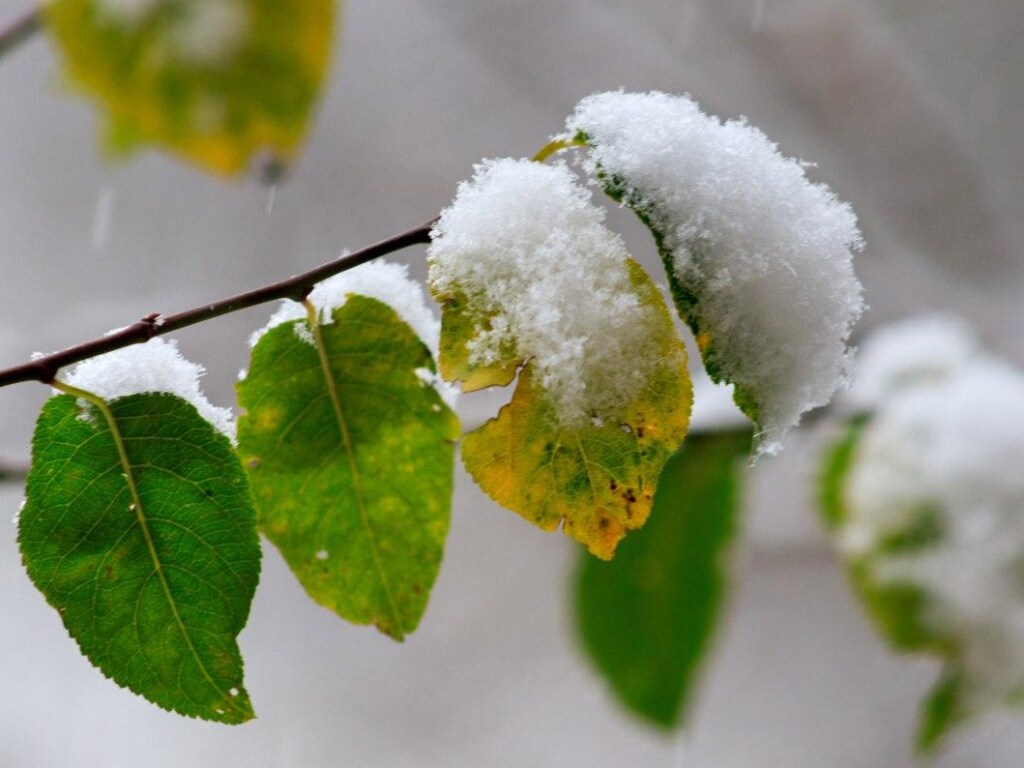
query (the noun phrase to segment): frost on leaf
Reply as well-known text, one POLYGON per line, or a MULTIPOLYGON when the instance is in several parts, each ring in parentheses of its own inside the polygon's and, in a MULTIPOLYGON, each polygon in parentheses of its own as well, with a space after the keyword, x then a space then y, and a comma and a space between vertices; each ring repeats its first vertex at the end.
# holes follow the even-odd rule
POLYGON ((429 251, 429 282, 443 308, 439 366, 446 379, 461 381, 465 390, 510 383, 519 371, 519 381, 511 402, 497 417, 465 437, 462 454, 467 468, 490 497, 549 531, 564 523, 565 532, 588 546, 594 554, 608 559, 627 530, 640 527, 648 516, 659 471, 685 435, 691 401, 684 348, 662 298, 642 269, 630 259, 620 239, 603 225, 603 214, 565 166, 546 166, 525 161, 499 160, 478 165, 474 179, 461 185, 454 203, 441 214, 429 251))
POLYGON ((826 187, 807 180, 803 163, 783 157, 762 132, 741 120, 723 122, 703 114, 693 100, 662 93, 597 93, 583 100, 567 122, 567 138, 589 145, 583 165, 611 196, 636 212, 653 232, 665 262, 677 308, 696 335, 708 371, 714 380, 734 383, 736 402, 759 427, 758 452, 777 453, 786 430, 797 424, 803 412, 826 403, 846 380, 849 361, 848 336, 863 307, 860 285, 852 271, 852 252, 862 244, 853 212, 826 187))
POLYGON ((880 369, 863 371, 871 390, 897 368, 892 351, 899 339, 923 338, 937 341, 943 329, 959 365, 938 366, 938 358, 923 351, 902 370, 918 374, 905 379, 876 402, 873 414, 862 419, 835 451, 825 481, 826 517, 865 603, 889 641, 900 650, 932 653, 945 661, 944 675, 923 708, 919 745, 931 749, 950 728, 974 716, 1020 702, 1024 687, 1024 480, 1016 464, 1024 449, 1024 374, 980 352, 968 354, 970 336, 961 324, 933 319, 903 325, 883 337, 870 359, 878 361, 880 369))
POLYGON ((351 622, 374 625, 398 641, 418 627, 440 566, 450 518, 454 445, 460 433, 458 420, 445 402, 446 389, 438 386, 430 345, 436 348, 438 329, 421 290, 397 264, 367 265, 320 284, 311 295, 318 321, 311 325, 302 306, 289 301, 280 308, 266 328, 256 334, 247 376, 236 385, 244 414, 239 420, 239 451, 249 474, 261 526, 312 598, 351 622))
POLYGON ((331 45, 334 7, 331 0, 62 0, 46 4, 46 23, 65 59, 67 76, 72 85, 97 101, 106 112, 108 146, 115 151, 126 151, 140 144, 156 144, 216 173, 229 174, 243 170, 256 153, 267 152, 285 161, 294 154, 304 135, 323 77, 331 45))

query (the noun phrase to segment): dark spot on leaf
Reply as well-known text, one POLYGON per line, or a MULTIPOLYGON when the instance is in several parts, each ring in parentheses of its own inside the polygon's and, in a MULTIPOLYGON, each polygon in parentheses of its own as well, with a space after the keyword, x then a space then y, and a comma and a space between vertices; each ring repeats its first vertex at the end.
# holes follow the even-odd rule
POLYGON ((636 430, 636 435, 639 439, 644 437, 644 429, 642 426, 638 426, 636 430))
POLYGON ((258 457, 253 457, 249 459, 248 464, 249 469, 255 469, 259 467, 261 462, 258 457))
POLYGON ((610 490, 614 492, 618 489, 618 485, 616 481, 612 479, 609 486, 610 490))

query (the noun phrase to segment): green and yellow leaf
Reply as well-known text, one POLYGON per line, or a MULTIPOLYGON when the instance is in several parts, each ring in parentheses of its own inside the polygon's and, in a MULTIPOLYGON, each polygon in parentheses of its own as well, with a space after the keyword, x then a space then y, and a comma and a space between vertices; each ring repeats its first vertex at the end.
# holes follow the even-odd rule
POLYGON ((258 152, 282 161, 292 159, 305 136, 328 64, 333 34, 335 0, 55 0, 45 6, 45 22, 64 58, 69 84, 97 102, 106 114, 108 148, 120 153, 144 144, 155 144, 215 173, 234 174, 244 169, 258 152))
POLYGON ((27 500, 19 520, 19 544, 29 576, 53 606, 87 658, 112 680, 162 707, 188 716, 234 724, 253 718, 253 710, 243 684, 242 663, 236 640, 247 620, 260 569, 260 550, 246 477, 229 442, 182 399, 165 393, 122 396, 109 403, 110 417, 66 394, 48 400, 39 418, 33 442, 33 464, 27 482, 27 500))
MULTIPOLYGON (((680 445, 687 431, 692 395, 684 347, 661 295, 640 266, 630 261, 632 285, 643 305, 654 309, 649 334, 658 361, 642 387, 614 421, 598 419, 579 425, 563 425, 543 390, 534 381, 529 361, 516 361, 523 366, 511 401, 496 417, 463 438, 462 457, 467 470, 490 497, 546 531, 553 531, 561 524, 565 533, 588 547, 593 554, 606 560, 612 557, 618 543, 628 531, 642 526, 648 517, 661 468, 680 445)), ((466 368, 464 352, 446 358, 445 350, 464 350, 481 326, 463 315, 465 307, 457 305, 457 319, 452 320, 450 304, 443 305, 441 370, 449 377, 466 368)), ((500 382, 508 377, 510 362, 505 361, 472 370, 473 384, 489 381, 500 382)))
POLYGON ((460 432, 458 420, 423 375, 435 369, 429 350, 389 306, 369 297, 353 296, 332 314, 332 322, 311 328, 304 319, 271 328, 254 347, 249 374, 238 386, 239 403, 245 412, 239 419, 239 451, 248 470, 262 527, 313 599, 353 623, 373 625, 399 641, 418 626, 439 569, 449 524, 455 442, 460 432))

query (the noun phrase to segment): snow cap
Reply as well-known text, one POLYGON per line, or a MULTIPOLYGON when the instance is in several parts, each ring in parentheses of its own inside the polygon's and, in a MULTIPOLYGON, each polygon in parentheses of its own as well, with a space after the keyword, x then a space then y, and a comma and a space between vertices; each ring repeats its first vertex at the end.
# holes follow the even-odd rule
POLYGON ((742 119, 725 121, 704 114, 692 98, 658 93, 609 92, 592 95, 581 101, 567 123, 567 140, 583 134, 591 147, 582 164, 588 173, 621 191, 624 202, 642 214, 662 237, 674 280, 694 302, 686 319, 707 337, 706 365, 755 400, 759 425, 758 453, 776 454, 786 431, 808 410, 826 404, 847 380, 851 353, 846 343, 853 325, 863 311, 862 288, 852 270, 852 252, 862 248, 854 212, 825 186, 807 180, 804 163, 784 157, 763 133, 742 119))
POLYGON ((200 389, 199 378, 206 373, 204 367, 185 359, 178 350, 176 342, 155 338, 144 343, 131 345, 84 361, 76 365, 62 380, 71 386, 88 391, 107 401, 134 394, 153 393, 165 393, 177 396, 192 404, 207 422, 234 441, 235 425, 230 409, 213 406, 200 389))
POLYGON ((462 183, 451 206, 444 210, 432 234, 433 241, 429 249, 429 280, 435 296, 463 294, 472 312, 489 320, 489 329, 479 328, 469 347, 470 361, 483 366, 498 361, 513 348, 516 358, 528 362, 563 425, 615 417, 644 384, 651 369, 664 363, 648 334, 655 308, 643 304, 632 284, 627 252, 621 239, 604 225, 605 212, 591 203, 591 195, 564 164, 546 165, 525 160, 497 159, 477 164, 472 180, 462 183))
MULTIPOLYGON (((410 278, 407 265, 377 259, 328 278, 315 286, 308 298, 318 310, 320 323, 326 325, 333 322, 333 311, 345 304, 351 295, 365 296, 383 302, 392 308, 429 349, 433 358, 437 360, 440 334, 440 322, 428 304, 424 290, 420 283, 410 278)), ((296 320, 308 318, 305 307, 299 302, 284 300, 272 315, 265 326, 252 334, 249 344, 254 347, 263 335, 276 326, 296 320)), ((448 405, 454 408, 458 393, 455 388, 432 374, 432 384, 448 405)), ((296 325, 297 333, 308 333, 306 326, 296 325)), ((313 344, 312 336, 304 339, 313 344)))

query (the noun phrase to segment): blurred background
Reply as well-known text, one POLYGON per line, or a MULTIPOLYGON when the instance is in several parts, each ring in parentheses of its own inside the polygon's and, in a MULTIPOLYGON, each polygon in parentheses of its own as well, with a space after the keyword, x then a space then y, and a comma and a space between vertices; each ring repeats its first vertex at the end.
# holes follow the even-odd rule
MULTIPOLYGON (((790 154, 818 165, 811 173, 855 205, 868 243, 856 266, 872 307, 859 332, 923 309, 944 309, 966 316, 995 349, 1024 364, 1024 265, 1024 4, 1017 0, 572 0, 544 4, 526 0, 351 0, 323 102, 307 150, 288 181, 274 192, 251 181, 228 185, 152 152, 112 166, 96 150, 97 120, 90 105, 63 92, 49 42, 37 38, 0 63, 0 368, 87 339, 153 311, 172 312, 292 274, 431 218, 481 157, 530 155, 558 130, 578 99, 594 91, 618 88, 689 92, 713 114, 748 117, 790 154)), ((20 567, 13 525, 0 539, 0 766, 639 766, 703 768, 891 768, 908 765, 916 705, 938 672, 930 662, 895 657, 883 648, 860 613, 814 520, 812 488, 821 437, 808 432, 751 472, 744 539, 736 557, 733 601, 688 734, 666 738, 622 714, 575 645, 566 595, 576 550, 564 537, 543 534, 490 502, 460 473, 446 559, 424 623, 404 645, 338 620, 309 601, 271 548, 242 647, 258 720, 234 729, 170 716, 105 680, 85 661, 20 567)), ((270 311, 265 307, 228 317, 179 334, 184 354, 207 365, 206 390, 215 404, 231 404, 236 371, 247 364, 247 338, 270 311)), ((954 741, 939 766, 1018 767, 1024 760, 1023 715, 991 718, 954 741)), ((0 458, 24 461, 44 386, 25 384, 0 392, 0 458)), ((637 254, 654 264, 649 239, 628 215, 611 213, 637 254)), ((463 401, 463 420, 474 424, 496 408, 494 397, 463 401)), ((23 489, 10 482, 0 486, 0 511, 16 513, 23 489)), ((23 10, 28 0, 0 0, 0 22, 23 10)), ((422 248, 402 255, 422 275, 422 248)))

